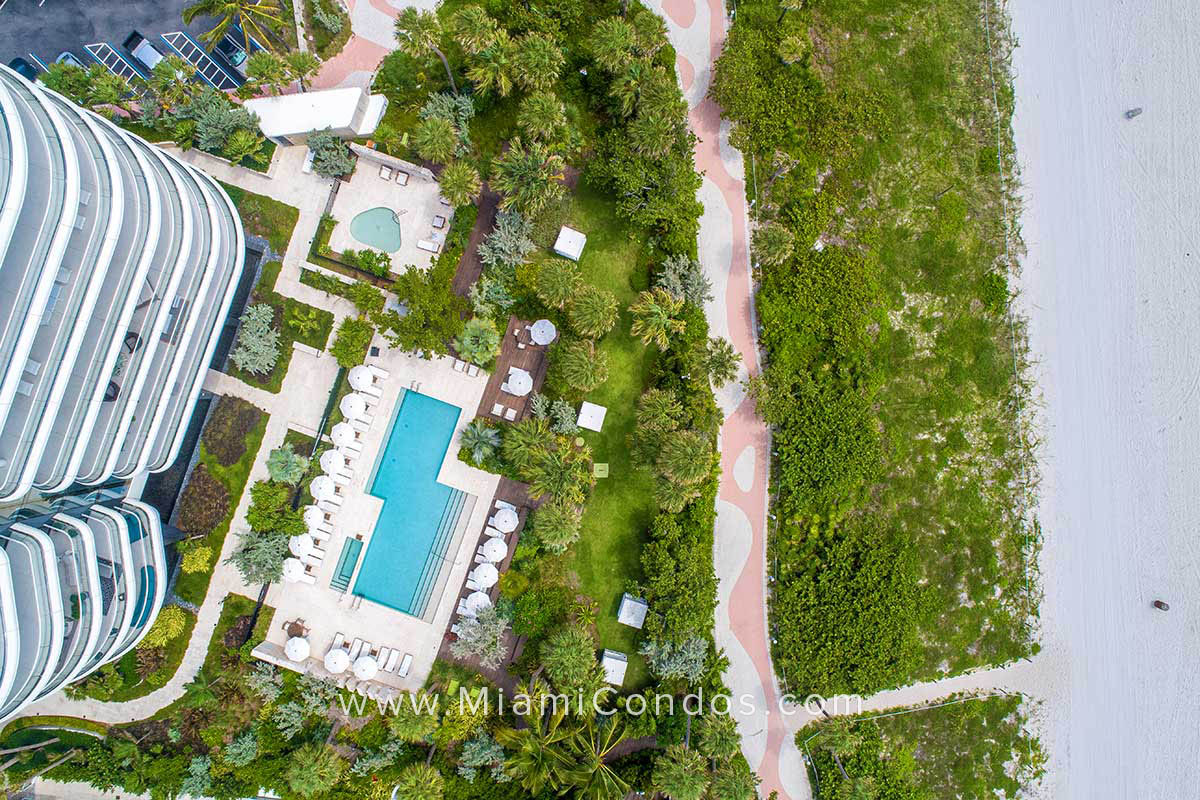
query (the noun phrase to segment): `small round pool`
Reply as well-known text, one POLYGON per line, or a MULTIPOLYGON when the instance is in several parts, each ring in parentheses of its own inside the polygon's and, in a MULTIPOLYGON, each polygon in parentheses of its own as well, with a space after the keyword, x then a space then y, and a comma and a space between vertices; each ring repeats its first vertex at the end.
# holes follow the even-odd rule
POLYGON ((389 253, 399 251, 401 244, 401 231, 394 212, 386 207, 376 207, 362 212, 353 218, 350 224, 351 235, 360 242, 372 248, 389 253))

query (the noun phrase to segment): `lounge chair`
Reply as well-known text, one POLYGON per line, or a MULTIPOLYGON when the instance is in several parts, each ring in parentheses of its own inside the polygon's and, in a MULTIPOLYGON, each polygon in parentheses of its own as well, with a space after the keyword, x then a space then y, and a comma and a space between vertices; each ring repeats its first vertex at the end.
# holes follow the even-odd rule
POLYGON ((517 513, 518 510, 516 506, 512 504, 502 500, 495 500, 495 507, 499 509, 506 508, 511 510, 517 513))
POLYGON ((407 185, 410 177, 409 173, 398 169, 395 172, 395 178, 397 183, 402 186, 407 185))
POLYGON ((457 624, 450 625, 450 632, 456 636, 461 636, 461 626, 457 624))
POLYGON ((465 372, 466 367, 466 363, 464 361, 457 359, 453 359, 453 369, 458 372, 465 372))
POLYGON ((332 642, 329 648, 330 651, 343 648, 345 644, 345 637, 343 633, 340 632, 336 633, 332 642))
POLYGON ((436 253, 440 250, 436 243, 426 240, 419 240, 416 245, 420 249, 432 253, 436 253))
POLYGON ((496 403, 493 407, 492 411, 492 415, 500 417, 504 414, 505 408, 502 404, 496 403))
POLYGON ((516 409, 508 409, 505 413, 504 418, 509 421, 515 420, 517 413, 516 409))
POLYGON ((384 665, 384 671, 389 672, 395 672, 396 667, 401 655, 400 651, 397 649, 393 649, 384 665))
POLYGON ((385 663, 390 654, 395 651, 390 648, 386 647, 381 647, 378 654, 377 659, 381 667, 385 663))
POLYGON ((474 581, 472 578, 468 578, 465 582, 465 586, 469 589, 475 591, 482 590, 483 587, 474 581))
POLYGON ((332 502, 325 500, 323 500, 318 503, 318 507, 322 510, 328 513, 336 512, 340 504, 340 500, 336 502, 332 502))
POLYGON ((359 638, 355 638, 352 643, 348 654, 352 662, 357 659, 362 650, 364 642, 359 638))
POLYGON ((517 348, 520 349, 526 349, 527 345, 526 344, 522 342, 518 342, 517 344, 517 348))
POLYGON ((505 534, 489 524, 485 529, 485 533, 490 537, 495 538, 503 538, 505 534))
POLYGON ((390 180, 392 176, 392 168, 387 165, 380 165, 379 176, 385 180, 390 180))
POLYGON ((474 563, 477 565, 485 562, 488 560, 481 554, 477 554, 474 559, 474 563))
POLYGON ((477 365, 469 364, 468 367, 467 374, 471 377, 475 377, 479 375, 480 369, 477 365))
POLYGON ((473 616, 469 612, 464 600, 460 598, 457 605, 456 609, 456 613, 461 616, 473 616))
POLYGON ((374 376, 381 380, 385 380, 390 377, 390 373, 382 368, 374 365, 367 365, 368 368, 374 376))
POLYGON ((487 526, 491 528, 497 528, 496 523, 495 516, 488 517, 487 526))
POLYGON ((406 653, 398 668, 398 675, 401 677, 406 677, 409 673, 413 659, 413 655, 406 653))
POLYGON ((322 562, 323 558, 311 553, 300 557, 300 561, 306 565, 311 566, 319 566, 322 562))
POLYGON ((370 424, 362 419, 351 421, 352 428, 360 432, 367 432, 370 428, 370 424))
POLYGON ((321 559, 325 558, 326 552, 323 548, 314 546, 311 553, 321 559))
POLYGON ((310 573, 306 572, 301 574, 300 579, 301 582, 307 584, 316 584, 317 580, 316 576, 310 573))
POLYGON ((513 394, 510 384, 507 381, 502 383, 501 387, 500 387, 502 391, 509 394, 513 394))

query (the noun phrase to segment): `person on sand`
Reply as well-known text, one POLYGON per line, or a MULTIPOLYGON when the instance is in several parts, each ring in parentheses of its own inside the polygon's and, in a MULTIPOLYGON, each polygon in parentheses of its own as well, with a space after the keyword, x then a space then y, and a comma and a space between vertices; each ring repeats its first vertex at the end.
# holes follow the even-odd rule
POLYGON ((1159 610, 1164 612, 1169 610, 1169 604, 1161 600, 1156 600, 1152 602, 1153 607, 1159 610))

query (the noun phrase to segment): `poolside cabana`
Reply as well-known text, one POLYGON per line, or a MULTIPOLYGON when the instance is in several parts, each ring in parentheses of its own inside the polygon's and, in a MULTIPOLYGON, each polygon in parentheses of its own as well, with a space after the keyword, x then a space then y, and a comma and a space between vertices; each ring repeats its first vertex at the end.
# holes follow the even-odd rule
POLYGON ((588 238, 583 233, 567 226, 562 226, 552 250, 557 254, 573 261, 579 261, 588 238))
POLYGON ((601 652, 601 666, 607 683, 620 687, 623 683, 628 665, 628 657, 623 653, 606 649, 601 652))
POLYGON ((598 432, 601 431, 607 410, 606 407, 602 406, 586 401, 581 405, 577 421, 579 427, 598 432))
POLYGON ((618 611, 618 623, 637 629, 642 629, 648 609, 648 605, 644 599, 638 598, 628 593, 623 593, 618 611))

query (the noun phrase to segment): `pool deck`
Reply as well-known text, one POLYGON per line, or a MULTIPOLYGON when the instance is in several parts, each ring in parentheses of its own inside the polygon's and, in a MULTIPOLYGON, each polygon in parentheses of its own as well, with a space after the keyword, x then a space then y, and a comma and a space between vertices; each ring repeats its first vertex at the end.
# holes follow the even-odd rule
POLYGON ((352 479, 342 489, 343 503, 332 519, 333 535, 325 544, 325 557, 315 569, 316 583, 272 583, 266 602, 276 608, 276 623, 254 655, 287 668, 329 677, 321 663, 336 634, 343 633, 348 643, 359 637, 375 647, 395 648, 414 657, 407 678, 380 671, 373 682, 394 688, 412 690, 423 685, 441 645, 478 542, 471 533, 482 529, 500 478, 458 461, 458 433, 472 420, 489 378, 485 372, 473 378, 453 370, 449 359, 426 360, 388 348, 384 339, 375 338, 381 354, 366 361, 391 373, 382 386, 383 398, 369 410, 375 416, 368 431, 361 436, 362 456, 354 462, 352 479), (340 593, 329 587, 346 537, 362 537, 365 556, 383 501, 369 493, 369 482, 403 390, 415 390, 461 409, 455 434, 442 463, 437 481, 473 496, 474 502, 465 507, 446 557, 453 560, 435 585, 424 620, 411 616, 352 594, 361 560, 350 582, 350 592, 340 593), (287 637, 282 625, 300 620, 306 628, 313 655, 304 663, 289 662, 282 653, 287 637))
POLYGON ((430 265, 434 254, 417 247, 419 240, 432 241, 434 233, 448 233, 452 208, 441 201, 439 184, 427 172, 414 165, 404 170, 411 175, 406 186, 398 184, 395 179, 385 180, 380 175, 380 163, 361 156, 350 181, 340 184, 331 212, 337 223, 330 236, 329 245, 336 252, 365 249, 369 246, 355 239, 350 232, 350 222, 359 214, 372 208, 385 207, 399 214, 401 233, 401 248, 390 254, 393 272, 400 273, 409 265, 426 268, 430 265), (438 215, 448 218, 442 229, 433 229, 433 218, 438 215))

